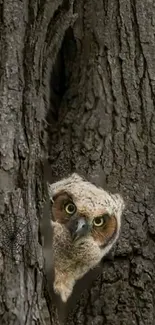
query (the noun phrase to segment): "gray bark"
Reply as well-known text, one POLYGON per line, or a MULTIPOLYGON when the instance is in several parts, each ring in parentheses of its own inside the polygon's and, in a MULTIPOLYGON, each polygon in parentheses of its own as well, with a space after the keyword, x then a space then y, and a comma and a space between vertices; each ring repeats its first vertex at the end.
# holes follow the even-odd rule
POLYGON ((75 10, 79 16, 72 30, 68 31, 64 40, 62 51, 65 59, 66 87, 59 109, 59 117, 55 129, 51 128, 49 151, 53 173, 57 176, 64 175, 74 170, 94 176, 99 173, 101 166, 104 172, 104 187, 118 191, 122 194, 126 202, 126 210, 123 217, 121 237, 114 253, 114 259, 110 261, 103 260, 103 272, 90 290, 86 291, 79 301, 72 318, 66 324, 143 325, 155 325, 155 305, 154 301, 155 289, 154 283, 155 253, 155 206, 154 202, 155 192, 155 54, 154 36, 155 2, 142 0, 130 1, 98 1, 76 1, 75 10))
POLYGON ((64 176, 73 171, 96 178, 102 168, 102 186, 111 190, 121 192, 126 202, 126 208, 123 218, 121 235, 111 260, 103 260, 101 273, 90 289, 85 291, 68 317, 66 324, 143 325, 155 325, 155 306, 154 302, 155 288, 154 270, 155 266, 155 220, 154 216, 155 178, 155 48, 154 38, 155 30, 155 1, 136 0, 130 1, 116 0, 40 1, 24 2, 5 0, 0 4, 1 23, 0 28, 0 92, 1 96, 0 105, 0 133, 1 168, 0 173, 0 237, 0 324, 57 324, 51 301, 49 306, 50 316, 47 310, 42 310, 43 293, 42 289, 43 279, 43 256, 38 234, 39 221, 42 215, 44 195, 42 160, 49 155, 53 178, 64 176), (22 229, 17 243, 4 234, 5 224, 11 233, 14 219, 22 229))
POLYGON ((48 70, 54 63, 66 30, 74 21, 73 8, 72 2, 60 1, 30 1, 5 0, 0 3, 0 78, 0 130, 1 134, 0 139, 1 166, 0 173, 0 288, 0 324, 21 325, 44 324, 49 315, 47 311, 43 313, 42 309, 43 289, 43 256, 38 234, 39 228, 39 223, 42 213, 44 195, 42 165, 42 161, 47 155, 46 137, 44 129, 49 97, 47 86, 48 82, 48 70))

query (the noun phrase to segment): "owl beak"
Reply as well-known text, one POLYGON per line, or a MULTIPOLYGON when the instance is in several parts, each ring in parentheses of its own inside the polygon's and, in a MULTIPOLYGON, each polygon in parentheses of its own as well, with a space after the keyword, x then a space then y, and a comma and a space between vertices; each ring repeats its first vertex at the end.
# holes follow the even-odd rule
POLYGON ((82 217, 76 217, 75 219, 71 221, 69 229, 71 234, 71 236, 74 241, 80 238, 81 237, 86 236, 89 230, 89 225, 86 219, 82 217))

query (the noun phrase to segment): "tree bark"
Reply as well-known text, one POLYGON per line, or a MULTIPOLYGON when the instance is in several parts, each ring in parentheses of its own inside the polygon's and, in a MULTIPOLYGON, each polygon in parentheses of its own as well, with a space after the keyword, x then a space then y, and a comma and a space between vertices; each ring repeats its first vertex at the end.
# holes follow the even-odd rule
POLYGON ((49 315, 42 312, 43 260, 42 250, 39 240, 39 222, 42 215, 44 195, 42 161, 47 155, 47 150, 45 130, 45 119, 48 107, 49 95, 47 88, 49 73, 54 63, 66 30, 74 22, 73 7, 73 1, 29 1, 5 0, 0 2, 0 36, 0 92, 1 96, 0 105, 0 151, 1 155, 0 184, 0 284, 0 324, 21 325, 44 324, 49 315))
MULTIPOLYGON (((78 18, 73 27, 68 30, 63 41, 61 52, 61 57, 64 63, 62 74, 65 75, 65 89, 60 104, 57 109, 58 121, 51 125, 49 134, 50 138, 49 151, 53 173, 57 176, 63 176, 72 171, 78 171, 95 177, 103 169, 104 174, 102 186, 120 192, 126 201, 126 210, 123 217, 121 236, 114 254, 114 260, 110 261, 103 260, 103 272, 90 290, 86 291, 78 303, 73 316, 68 319, 67 324, 142 325, 153 325, 155 321, 155 305, 154 301, 155 289, 155 279, 154 275, 155 261, 155 219, 154 215, 155 207, 154 203, 155 191, 155 81, 155 46, 154 39, 155 27, 154 23, 155 13, 155 1, 138 0, 134 1, 81 1, 75 1, 75 10, 78 14, 78 18)), ((59 89, 63 81, 59 79, 59 89)))
POLYGON ((123 217, 121 237, 114 251, 112 260, 104 259, 102 265, 102 272, 92 287, 84 292, 73 311, 68 317, 66 324, 143 325, 155 325, 155 306, 154 302, 155 286, 154 270, 155 266, 155 206, 154 202, 155 192, 155 77, 155 45, 154 41, 155 27, 155 1, 135 0, 130 1, 116 0, 37 1, 25 2, 14 0, 5 0, 0 2, 0 15, 1 19, 0 30, 0 112, 0 151, 1 155, 0 188, 0 324, 57 324, 53 303, 47 299, 43 310, 43 256, 38 233, 40 217, 42 217, 44 194, 42 160, 49 156, 52 169, 52 176, 58 178, 65 176, 74 171, 84 174, 96 180, 102 169, 101 186, 122 194, 126 202, 126 210, 123 217), (16 235, 14 240, 9 235, 16 235), (47 310, 49 306, 50 316, 47 310))

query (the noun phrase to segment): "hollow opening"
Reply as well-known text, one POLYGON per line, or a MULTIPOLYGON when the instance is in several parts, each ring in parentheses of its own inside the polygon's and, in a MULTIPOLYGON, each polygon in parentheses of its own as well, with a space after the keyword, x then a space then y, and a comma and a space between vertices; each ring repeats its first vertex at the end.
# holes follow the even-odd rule
POLYGON ((52 123, 51 118, 54 119, 55 122, 58 121, 60 114, 62 113, 60 107, 61 109, 61 104, 64 97, 66 93, 70 87, 72 72, 73 74, 72 67, 73 63, 75 59, 76 53, 76 42, 74 37, 72 28, 70 27, 66 32, 63 40, 62 45, 59 51, 54 65, 51 73, 50 80, 50 107, 48 117, 52 123))

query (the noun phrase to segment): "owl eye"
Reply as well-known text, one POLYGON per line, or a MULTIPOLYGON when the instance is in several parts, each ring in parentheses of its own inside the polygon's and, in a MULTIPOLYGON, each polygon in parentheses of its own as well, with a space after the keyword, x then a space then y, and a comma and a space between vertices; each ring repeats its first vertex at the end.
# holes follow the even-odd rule
POLYGON ((65 206, 65 210, 67 214, 72 215, 76 212, 76 207, 74 203, 70 202, 71 203, 67 203, 65 206))
POLYGON ((99 227, 103 226, 106 222, 108 217, 110 216, 107 214, 106 214, 100 217, 96 217, 93 222, 94 226, 99 227))

